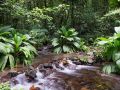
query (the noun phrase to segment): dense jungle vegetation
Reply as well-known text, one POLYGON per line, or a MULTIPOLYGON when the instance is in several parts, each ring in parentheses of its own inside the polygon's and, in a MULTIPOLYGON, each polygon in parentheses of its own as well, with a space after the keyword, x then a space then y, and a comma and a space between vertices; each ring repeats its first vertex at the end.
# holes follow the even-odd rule
MULTIPOLYGON (((58 54, 63 53, 79 53, 77 52, 94 54, 94 58, 91 63, 89 62, 90 56, 83 56, 88 54, 82 54, 80 60, 83 64, 87 64, 94 65, 95 63, 99 63, 101 68, 101 72, 108 74, 114 73, 120 75, 120 0, 0 0, 0 71, 4 71, 7 68, 12 69, 18 65, 24 65, 28 66, 31 65, 34 59, 38 55, 38 51, 45 46, 50 46, 50 52, 58 54)), ((10 90, 9 82, 0 84, 0 90, 10 90)))
POLYGON ((37 54, 37 49, 44 46, 49 45, 53 46, 52 47, 52 51, 56 53, 69 53, 78 51, 87 52, 90 48, 88 47, 98 47, 102 49, 101 55, 97 55, 99 56, 108 62, 110 63, 106 65, 105 65, 103 69, 104 72, 109 73, 119 73, 120 71, 120 0, 0 0, 0 68, 2 71, 6 67, 14 68, 17 64, 22 64, 29 65, 31 64, 33 59, 37 54))

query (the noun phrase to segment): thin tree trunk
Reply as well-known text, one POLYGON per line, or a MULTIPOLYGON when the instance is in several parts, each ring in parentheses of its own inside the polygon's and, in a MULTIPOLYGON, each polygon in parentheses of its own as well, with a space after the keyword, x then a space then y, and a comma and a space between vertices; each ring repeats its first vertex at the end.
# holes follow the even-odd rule
POLYGON ((72 25, 70 26, 74 27, 75 22, 74 21, 74 1, 72 0, 71 5, 71 23, 72 25))

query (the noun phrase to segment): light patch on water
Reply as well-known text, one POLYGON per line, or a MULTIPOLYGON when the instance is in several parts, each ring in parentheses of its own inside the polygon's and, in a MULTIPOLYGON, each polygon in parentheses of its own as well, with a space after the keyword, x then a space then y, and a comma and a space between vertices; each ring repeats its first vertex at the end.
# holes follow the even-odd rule
POLYGON ((97 69, 97 67, 91 66, 79 65, 77 65, 76 69, 78 70, 85 69, 90 70, 97 69))

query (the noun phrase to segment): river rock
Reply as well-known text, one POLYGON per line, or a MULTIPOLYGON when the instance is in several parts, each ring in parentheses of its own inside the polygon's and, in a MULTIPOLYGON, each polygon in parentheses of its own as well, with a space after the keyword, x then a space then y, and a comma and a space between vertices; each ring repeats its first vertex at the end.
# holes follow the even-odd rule
POLYGON ((15 71, 10 71, 10 73, 9 71, 7 75, 11 78, 16 77, 19 73, 15 71))
POLYGON ((47 63, 42 66, 46 69, 53 69, 52 63, 47 63))
POLYGON ((35 81, 35 78, 38 76, 36 75, 37 71, 32 67, 30 67, 25 71, 25 75, 27 79, 27 80, 31 82, 31 81, 35 81))
POLYGON ((81 62, 77 61, 73 61, 74 64, 77 65, 81 65, 81 62))
POLYGON ((69 66, 69 64, 67 60, 62 60, 61 62, 65 67, 69 66))
POLYGON ((12 80, 11 78, 11 83, 14 85, 19 84, 18 79, 17 81, 14 77, 12 80))
POLYGON ((42 90, 38 87, 35 87, 33 84, 30 88, 30 90, 42 90))
POLYGON ((64 70, 64 68, 58 65, 60 64, 57 62, 54 63, 54 64, 56 68, 61 69, 59 70, 64 70))

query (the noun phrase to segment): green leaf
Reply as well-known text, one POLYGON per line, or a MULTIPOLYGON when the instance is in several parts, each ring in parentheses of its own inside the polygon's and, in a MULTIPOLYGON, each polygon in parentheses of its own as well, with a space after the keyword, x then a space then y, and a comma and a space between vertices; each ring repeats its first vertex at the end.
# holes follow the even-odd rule
POLYGON ((104 45, 108 43, 108 41, 99 41, 98 44, 100 45, 104 45))
POLYGON ((120 27, 116 27, 114 28, 116 33, 120 33, 120 27))
POLYGON ((116 61, 120 59, 120 52, 113 54, 113 60, 116 61))
POLYGON ((13 68, 15 64, 14 57, 13 56, 9 54, 8 56, 10 64, 10 68, 13 68))
POLYGON ((20 51, 23 52, 26 58, 29 58, 30 55, 31 57, 30 50, 26 47, 20 47, 20 51))
POLYGON ((116 63, 119 69, 120 69, 120 59, 116 61, 116 63))
POLYGON ((56 47, 54 50, 54 52, 59 53, 63 52, 62 51, 62 48, 60 47, 56 47))
POLYGON ((55 47, 59 45, 57 37, 56 39, 55 37, 52 41, 52 45, 55 47))
POLYGON ((22 44, 22 38, 19 36, 15 34, 14 39, 14 44, 15 44, 17 48, 22 44))
POLYGON ((63 52, 70 52, 71 51, 69 47, 64 45, 63 48, 63 52))
POLYGON ((114 73, 118 70, 116 70, 116 65, 114 64, 107 64, 109 65, 105 65, 102 70, 103 72, 109 74, 114 73))
POLYGON ((76 42, 72 43, 75 44, 73 45, 79 49, 80 48, 80 44, 76 42))
POLYGON ((70 41, 74 41, 74 38, 72 37, 68 37, 67 40, 70 41))
POLYGON ((1 69, 3 72, 3 70, 7 64, 8 58, 7 54, 6 57, 5 55, 2 59, 2 65, 1 69))

